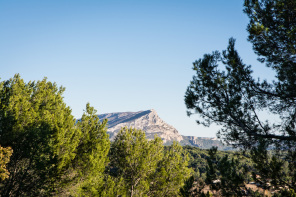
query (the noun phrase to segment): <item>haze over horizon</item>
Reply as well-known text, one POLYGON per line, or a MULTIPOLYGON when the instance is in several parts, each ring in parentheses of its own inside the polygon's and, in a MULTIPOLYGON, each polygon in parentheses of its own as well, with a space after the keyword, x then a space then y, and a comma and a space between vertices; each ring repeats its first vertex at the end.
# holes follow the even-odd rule
POLYGON ((194 73, 192 69, 192 62, 213 51, 226 49, 230 37, 234 37, 236 41, 236 47, 245 64, 253 66, 254 75, 269 79, 275 75, 258 62, 250 44, 247 40, 247 30, 248 18, 243 12, 243 2, 235 0, 223 1, 216 0, 212 1, 117 1, 98 1, 90 0, 84 1, 54 0, 38 1, 34 0, 24 1, 0 1, 0 55, 1 81, 9 79, 18 72, 25 81, 40 80, 47 76, 49 81, 55 82, 60 86, 67 87, 64 96, 66 104, 71 107, 74 117, 80 118, 87 102, 96 108, 99 114, 117 112, 135 112, 143 110, 155 109, 160 117, 166 122, 176 128, 182 135, 202 137, 215 137, 218 127, 214 126, 206 128, 195 123, 196 116, 187 117, 184 101, 184 94, 194 73))

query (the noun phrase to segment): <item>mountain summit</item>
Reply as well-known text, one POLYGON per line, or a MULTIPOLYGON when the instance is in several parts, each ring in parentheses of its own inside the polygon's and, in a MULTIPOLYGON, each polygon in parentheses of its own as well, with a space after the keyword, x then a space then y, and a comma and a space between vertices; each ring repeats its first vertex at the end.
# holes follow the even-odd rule
POLYGON ((182 145, 188 145, 195 146, 201 148, 210 148, 213 146, 217 146, 221 150, 226 150, 230 148, 225 146, 219 141, 215 138, 211 138, 190 136, 183 136, 172 126, 168 124, 160 118, 155 110, 152 109, 150 110, 134 112, 123 112, 100 114, 98 116, 101 121, 104 119, 108 119, 108 129, 107 131, 110 137, 111 142, 115 137, 122 127, 126 127, 130 128, 131 127, 145 131, 147 139, 153 139, 155 135, 159 136, 163 141, 167 145, 172 144, 173 141, 178 141, 182 145))
POLYGON ((183 138, 176 129, 172 126, 163 121, 158 115, 155 110, 152 109, 150 110, 135 112, 126 112, 110 113, 98 115, 101 121, 103 119, 108 119, 108 131, 111 140, 113 140, 122 127, 131 127, 145 131, 148 139, 153 139, 154 135, 158 135, 164 142, 164 143, 168 143, 173 141, 177 141, 179 142, 183 140, 183 138))

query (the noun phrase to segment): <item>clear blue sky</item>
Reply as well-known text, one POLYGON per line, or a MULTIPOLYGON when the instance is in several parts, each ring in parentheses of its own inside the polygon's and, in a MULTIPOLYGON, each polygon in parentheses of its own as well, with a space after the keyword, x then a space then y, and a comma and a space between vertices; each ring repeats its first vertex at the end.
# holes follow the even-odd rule
POLYGON ((184 102, 184 94, 194 73, 192 69, 192 62, 202 57, 204 53, 210 53, 215 50, 224 50, 227 46, 228 40, 231 36, 237 39, 236 46, 245 63, 255 65, 255 75, 263 77, 273 75, 265 70, 263 66, 256 62, 256 57, 253 52, 251 44, 247 40, 246 26, 249 20, 243 12, 243 1, 235 0, 229 0, 225 1, 217 0, 206 1, 202 0, 162 0, 137 1, 63 0, 25 0, 0 0, 0 58, 1 80, 7 80, 18 72, 25 81, 42 79, 46 76, 50 80, 67 88, 64 95, 65 101, 71 108, 74 116, 78 119, 82 114, 87 101, 101 113, 132 111, 155 109, 163 120, 172 125, 183 135, 204 136, 215 136, 218 127, 205 128, 196 124, 194 116, 189 118, 186 114, 186 108, 184 102))

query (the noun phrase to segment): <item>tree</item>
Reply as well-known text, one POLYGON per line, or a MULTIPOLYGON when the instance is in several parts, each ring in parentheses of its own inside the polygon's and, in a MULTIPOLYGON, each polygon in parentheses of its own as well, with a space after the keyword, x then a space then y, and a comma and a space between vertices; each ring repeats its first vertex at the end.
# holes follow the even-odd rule
POLYGON ((248 27, 249 36, 248 40, 253 44, 253 49, 259 56, 259 61, 266 62, 269 67, 273 68, 276 72, 278 81, 274 82, 272 88, 266 92, 261 92, 277 98, 284 102, 282 106, 289 107, 289 102, 295 103, 296 91, 295 93, 296 73, 296 69, 295 65, 296 61, 296 19, 295 14, 296 2, 292 0, 275 0, 277 1, 267 0, 262 1, 254 0, 245 0, 245 13, 249 16, 250 20, 248 27))
POLYGON ((103 188, 104 174, 105 168, 108 162, 108 154, 110 147, 109 137, 107 133, 107 120, 100 122, 96 114, 96 110, 87 103, 86 110, 81 119, 77 122, 71 114, 71 109, 64 103, 62 95, 65 89, 62 87, 58 88, 55 83, 48 82, 46 78, 41 81, 25 83, 18 74, 9 80, 0 83, 0 144, 4 146, 8 146, 13 149, 13 153, 8 164, 8 159, 11 154, 11 149, 4 149, 0 147, 1 163, 1 177, 2 179, 3 165, 7 163, 7 170, 11 173, 7 179, 7 171, 4 169, 4 186, 0 188, 1 196, 38 196, 59 194, 80 195, 90 195, 98 188, 103 188), (4 153, 4 160, 1 159, 4 153))
POLYGON ((48 82, 46 78, 41 81, 25 83, 18 74, 6 81, 0 82, 0 144, 4 146, 10 146, 14 152, 7 167, 10 173, 9 178, 5 180, 4 186, 1 190, 2 196, 39 195, 53 191, 59 185, 55 185, 75 155, 75 148, 79 140, 74 127, 75 121, 70 109, 63 101, 62 94, 65 89, 62 87, 58 88, 55 83, 48 82))
POLYGON ((207 159, 208 166, 207 169, 207 174, 206 183, 210 186, 211 190, 215 190, 219 195, 224 196, 244 196, 250 191, 246 187, 247 180, 248 168, 243 163, 241 158, 229 158, 229 155, 226 155, 221 158, 218 157, 217 152, 217 147, 212 147, 214 148, 209 149, 209 156, 207 159))
POLYGON ((230 39, 228 49, 222 52, 222 56, 219 52, 205 55, 203 59, 198 60, 193 63, 196 74, 190 84, 185 95, 185 102, 188 109, 188 114, 197 113, 201 115, 204 121, 200 122, 208 125, 213 122, 223 125, 222 133, 229 142, 234 142, 239 145, 251 146, 260 138, 267 139, 274 143, 277 141, 294 143, 296 139, 295 122, 296 113, 295 109, 296 101, 295 91, 296 81, 295 72, 291 72, 296 68, 295 51, 295 29, 296 25, 295 12, 295 1, 284 0, 270 1, 272 0, 251 1, 245 0, 245 12, 250 16, 250 23, 248 27, 250 34, 249 39, 253 44, 255 52, 261 56, 260 61, 267 61, 267 66, 271 66, 277 73, 276 78, 278 81, 272 83, 255 81, 252 76, 251 66, 247 66, 243 63, 234 47, 235 39, 230 39), (258 113, 261 109, 279 116, 282 121, 280 124, 272 124, 262 121, 258 113), (225 65, 225 71, 221 71, 217 68, 219 64, 225 65))
POLYGON ((96 188, 102 188, 104 184, 105 173, 104 175, 105 168, 109 162, 108 155, 110 147, 110 143, 109 136, 107 133, 107 118, 101 122, 96 114, 97 111, 87 103, 85 112, 80 120, 76 123, 77 132, 79 135, 79 142, 77 145, 75 152, 75 157, 72 161, 72 168, 68 172, 67 186, 61 189, 60 193, 63 193, 71 188, 72 192, 72 195, 85 195, 89 196, 96 195, 100 194, 101 190, 96 188))
POLYGON ((9 173, 6 168, 7 162, 8 164, 13 151, 12 150, 10 147, 6 148, 4 148, 0 146, 0 180, 2 181, 9 177, 9 173))
MULTIPOLYGON (((296 133, 295 125, 296 121, 296 48, 296 2, 292 0, 245 0, 245 13, 250 17, 250 22, 247 29, 249 33, 249 40, 253 45, 254 52, 259 55, 258 60, 274 70, 276 74, 274 82, 255 80, 252 75, 251 67, 244 64, 235 49, 235 40, 231 38, 227 49, 221 53, 216 51, 211 54, 206 54, 203 58, 198 60, 193 63, 193 69, 196 73, 187 90, 185 96, 185 101, 188 111, 188 115, 196 113, 200 115, 201 119, 196 122, 209 126, 212 122, 222 126, 222 129, 218 132, 218 136, 233 146, 256 150, 263 146, 266 148, 272 147, 278 154, 282 154, 281 158, 289 162, 288 166, 290 179, 286 182, 290 187, 295 189, 295 165, 296 159, 295 155, 296 133), (260 115, 262 111, 270 113, 278 117, 276 122, 271 122, 260 115), (222 71, 218 69, 223 66, 226 68, 222 71)), ((278 162, 273 162, 274 165, 280 163, 278 162)), ((272 179, 276 177, 268 177, 272 179)))
POLYGON ((186 181, 185 179, 184 186, 180 188, 180 193, 182 197, 190 197, 196 195, 196 193, 193 188, 194 186, 194 176, 190 176, 186 181))
POLYGON ((163 155, 163 149, 162 140, 157 137, 153 140, 149 141, 146 139, 145 132, 135 129, 131 128, 129 129, 125 127, 119 132, 114 141, 111 145, 111 152, 110 154, 111 166, 116 169, 116 174, 124 179, 125 183, 126 191, 126 196, 146 196, 149 190, 150 178, 155 172, 158 162, 162 159, 163 155))
POLYGON ((171 196, 179 196, 180 190, 184 184, 187 179, 192 173, 191 169, 188 168, 188 164, 189 158, 187 154, 183 150, 182 146, 176 142, 172 142, 174 143, 166 150, 162 159, 159 163, 155 174, 152 179, 152 183, 150 187, 150 195, 157 196, 164 196, 162 197, 171 196))
POLYGON ((118 187, 116 188, 117 194, 120 194, 124 196, 179 196, 179 190, 184 184, 185 180, 189 177, 191 172, 187 166, 189 158, 180 145, 175 142, 164 151, 163 142, 159 137, 155 137, 154 140, 147 141, 144 131, 125 127, 120 131, 111 145, 110 158, 110 163, 113 173, 113 177, 117 179, 116 183, 121 184, 124 189, 118 187))
POLYGON ((8 159, 12 150, 1 149, 1 158, 3 150, 5 154, 4 161, 1 160, 1 166, 7 163, 7 168, 10 173, 8 178, 5 170, 3 186, 0 190, 2 196, 34 196, 60 194, 62 193, 74 195, 87 195, 99 187, 103 187, 104 173, 105 167, 109 161, 108 154, 110 147, 109 137, 107 133, 107 120, 100 122, 95 109, 88 104, 86 106, 86 110, 81 119, 77 122, 71 114, 71 109, 64 104, 62 94, 66 88, 60 87, 59 89, 55 83, 48 82, 46 78, 41 81, 25 83, 18 74, 11 79, 0 83, 0 143, 5 146, 10 146, 15 151, 8 164, 8 159))

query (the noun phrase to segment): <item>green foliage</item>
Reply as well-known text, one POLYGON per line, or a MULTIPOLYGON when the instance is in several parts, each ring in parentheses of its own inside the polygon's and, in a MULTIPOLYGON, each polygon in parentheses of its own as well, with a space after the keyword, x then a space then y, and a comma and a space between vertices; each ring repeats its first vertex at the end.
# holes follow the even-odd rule
POLYGON ((149 180, 155 171, 158 163, 163 157, 163 147, 161 139, 157 137, 153 140, 149 141, 147 140, 144 132, 140 130, 129 128, 123 128, 118 134, 115 139, 111 146, 110 158, 112 167, 116 168, 116 174, 124 179, 127 193, 128 196, 144 196, 148 194, 150 181, 149 180))
POLYGON ((74 195, 91 193, 94 189, 103 185, 104 174, 103 173, 108 162, 108 154, 110 147, 109 137, 106 132, 106 120, 101 123, 95 114, 95 110, 87 104, 85 113, 77 124, 74 118, 71 114, 70 108, 64 103, 62 95, 65 89, 62 87, 58 88, 55 83, 48 82, 46 78, 41 81, 25 83, 18 74, 11 79, 0 83, 0 144, 4 146, 8 146, 12 148, 14 152, 7 166, 10 175, 3 183, 4 186, 0 188, 1 195, 6 196, 28 196, 51 195, 64 193, 74 195))
MULTIPOLYGON (((79 140, 80 140, 75 152, 76 156, 72 162, 73 170, 72 168, 70 182, 74 182, 79 189, 78 190, 80 195, 94 195, 99 192, 95 190, 101 187, 104 183, 104 174, 105 168, 109 161, 108 156, 110 145, 109 137, 107 133, 107 120, 103 120, 101 123, 96 113, 97 111, 88 103, 86 106, 86 110, 81 119, 77 122, 76 126, 77 130, 80 134, 79 140), (72 175, 75 174, 75 177, 72 175)), ((107 184, 109 179, 107 177, 107 184)))
MULTIPOLYGON (((213 181, 218 180, 218 164, 217 160, 218 160, 216 153, 217 155, 217 148, 215 147, 211 148, 213 149, 209 149, 209 157, 207 158, 207 162, 206 177, 206 183, 211 184, 212 184, 213 181)), ((217 190, 213 184, 211 189, 217 190)))
POLYGON ((162 159, 158 164, 158 168, 152 180, 153 184, 151 185, 150 192, 154 196, 178 196, 180 188, 186 180, 191 174, 191 170, 187 167, 189 159, 188 155, 184 152, 182 147, 176 142, 175 142, 166 150, 162 159))
POLYGON ((46 78, 41 81, 25 83, 18 74, 9 80, 1 82, 0 87, 0 144, 4 146, 9 146, 15 151, 8 166, 10 173, 10 177, 6 180, 5 185, 1 190, 2 194, 11 196, 22 195, 36 195, 54 190, 56 181, 60 179, 64 171, 75 156, 75 149, 78 143, 78 137, 76 134, 76 130, 73 126, 75 122, 70 109, 63 101, 62 94, 65 88, 59 87, 54 83, 48 82, 46 78))
POLYGON ((243 167, 239 161, 238 159, 234 159, 234 158, 230 159, 226 156, 221 159, 219 164, 219 168, 221 179, 220 177, 221 182, 221 186, 222 194, 225 196, 229 195, 242 196, 244 195, 244 192, 241 190, 244 189, 246 190, 245 184, 247 179, 246 174, 247 176, 247 171, 243 167))
POLYGON ((193 192, 191 190, 193 189, 194 185, 194 176, 190 176, 186 181, 185 179, 184 186, 180 189, 180 193, 182 197, 191 197, 193 192))
MULTIPOLYGON (((223 126, 224 127, 222 131, 225 135, 225 140, 237 143, 241 142, 246 146, 253 144, 254 140, 253 134, 257 132, 259 136, 263 130, 260 125, 256 120, 256 116, 253 112, 254 105, 253 94, 250 94, 252 82, 250 67, 244 65, 234 47, 235 40, 230 38, 228 49, 222 52, 223 56, 218 52, 205 55, 203 59, 196 61, 193 68, 196 72, 196 74, 187 90, 185 97, 185 102, 188 109, 192 109, 201 115, 204 120, 197 123, 201 123, 207 126, 214 122, 223 126), (226 65, 226 71, 218 71, 218 63, 222 63, 226 65)), ((187 111, 190 115, 193 112, 187 111)))
POLYGON ((208 151, 203 149, 200 149, 196 147, 190 146, 184 146, 183 149, 188 153, 189 157, 189 163, 188 167, 192 168, 195 171, 195 175, 196 177, 200 177, 205 176, 206 170, 206 166, 207 164, 206 159, 208 156, 208 151))
POLYGON ((97 111, 87 103, 86 107, 86 111, 83 115, 81 119, 76 126, 80 129, 81 133, 80 141, 76 151, 76 157, 74 161, 75 165, 79 166, 82 173, 89 175, 96 176, 95 172, 101 174, 105 169, 106 164, 109 162, 107 156, 110 148, 110 144, 109 137, 107 133, 107 121, 106 119, 101 123, 96 113, 97 111))
MULTIPOLYGON (((216 51, 211 54, 206 54, 200 59, 193 63, 193 69, 196 73, 187 89, 185 96, 185 101, 188 111, 188 115, 195 113, 199 114, 201 119, 196 122, 209 126, 212 122, 221 125, 222 129, 218 132, 218 136, 224 139, 228 144, 245 149, 253 149, 252 158, 255 164, 254 175, 259 175, 264 183, 270 182, 274 187, 288 187, 296 190, 296 155, 295 151, 296 141, 296 56, 296 4, 295 0, 245 0, 245 13, 251 18, 248 26, 249 40, 253 45, 254 52, 259 56, 259 60, 275 71, 275 80, 271 82, 255 80, 253 76, 251 67, 244 64, 234 46, 236 41, 231 37, 228 48, 220 53, 216 51), (260 114, 263 110, 277 117, 275 122, 265 119, 260 114), (266 150, 272 148, 275 152, 272 156, 268 155, 266 150), (225 69, 220 70, 221 66, 225 69)), ((224 165, 232 165, 230 162, 224 165)))
POLYGON ((121 192, 125 191, 125 196, 179 196, 179 189, 183 186, 184 182, 189 176, 191 171, 187 168, 189 159, 179 144, 174 143, 164 151, 161 139, 157 137, 153 140, 148 141, 143 131, 131 128, 123 128, 116 137, 114 142, 111 144, 110 159, 111 163, 110 164, 113 176, 117 178, 117 180, 124 181, 123 188, 121 192))
MULTIPOLYGON (((207 160, 209 157, 209 151, 205 149, 201 149, 196 147, 190 146, 184 146, 183 148, 188 154, 189 158, 189 162, 188 167, 192 168, 195 172, 194 173, 195 178, 197 178, 205 180, 206 176, 207 168, 207 164, 208 166, 207 160)), ((244 152, 246 153, 241 153, 237 151, 218 151, 217 149, 216 154, 218 158, 221 158, 227 155, 231 158, 236 157, 237 154, 241 155, 242 154, 243 154, 244 159, 241 160, 241 161, 243 165, 247 165, 251 167, 253 164, 248 153, 244 152)))
POLYGON ((295 53, 296 55, 296 19, 295 15, 296 11, 296 2, 293 0, 256 0, 258 1, 250 0, 245 0, 245 13, 249 16, 250 20, 247 29, 249 33, 249 40, 253 45, 254 52, 259 55, 259 59, 261 62, 265 62, 276 71, 278 81, 273 84, 276 89, 276 94, 281 97, 284 102, 283 106, 287 106, 288 99, 289 100, 296 97, 295 89, 296 69, 295 65, 296 61, 295 53))
POLYGON ((185 180, 183 187, 180 188, 180 195, 184 197, 204 196, 211 196, 210 193, 206 194, 204 194, 203 190, 205 189, 206 185, 206 184, 203 179, 197 178, 197 180, 194 176, 190 176, 187 180, 185 180))
POLYGON ((174 143, 165 150, 161 139, 157 137, 153 140, 148 141, 143 131, 133 129, 123 128, 116 137, 110 148, 110 143, 107 131, 107 120, 100 121, 94 108, 87 104, 85 112, 80 120, 76 121, 71 114, 71 110, 63 101, 62 95, 64 88, 58 88, 55 83, 48 82, 46 78, 41 81, 25 83, 18 74, 11 79, 0 83, 0 143, 6 147, 11 147, 14 151, 13 156, 10 148, 5 149, 0 146, 1 166, 0 171, 2 180, 0 191, 2 196, 46 196, 50 195, 83 196, 179 196, 180 189, 191 173, 188 167, 189 157, 178 143, 174 143), (10 173, 9 178, 7 169, 10 173))
POLYGON ((9 173, 6 168, 7 163, 9 163, 11 155, 12 155, 13 151, 10 147, 6 148, 4 148, 0 146, 0 181, 5 179, 9 177, 9 173))
POLYGON ((277 72, 276 79, 278 80, 272 83, 255 81, 252 76, 251 66, 246 66, 242 61, 234 47, 234 39, 230 39, 228 48, 220 54, 219 52, 203 55, 205 57, 194 62, 193 67, 196 73, 187 90, 185 97, 185 101, 189 115, 194 112, 199 113, 204 120, 199 122, 208 125, 213 122, 220 124, 224 127, 221 131, 225 139, 239 146, 251 147, 260 138, 268 140, 282 141, 286 143, 290 143, 295 142, 295 96, 296 69, 295 48, 295 34, 296 26, 295 11, 296 4, 294 0, 279 0, 275 1, 267 0, 245 0, 245 12, 250 16, 250 22, 248 29, 250 34, 249 39, 253 44, 255 52, 262 57, 261 60, 267 62, 267 66, 271 66, 277 72), (264 110, 279 116, 282 122, 273 124, 262 121, 257 113, 262 110, 264 110), (218 65, 225 66, 225 71, 219 71, 218 65))
POLYGON ((96 191, 100 191, 96 194, 98 195, 91 195, 94 196, 111 197, 118 196, 122 197, 126 197, 127 195, 127 193, 125 183, 122 177, 118 178, 115 178, 110 176, 106 176, 104 180, 104 183, 101 188, 100 188, 96 191))
POLYGON ((243 157, 237 158, 229 158, 229 155, 226 155, 221 158, 218 158, 217 153, 217 149, 218 148, 214 147, 209 150, 209 157, 207 160, 208 164, 207 169, 207 174, 206 183, 210 185, 211 190, 217 191, 220 195, 225 196, 244 196, 248 190, 245 185, 248 181, 247 179, 248 169, 241 161, 243 157))
POLYGON ((271 182, 273 186, 278 187, 283 183, 287 182, 287 176, 284 170, 283 166, 285 161, 283 159, 279 158, 277 154, 276 153, 272 154, 266 150, 266 144, 262 143, 257 147, 252 148, 251 153, 252 160, 254 161, 254 171, 252 172, 254 180, 261 185, 261 187, 265 189, 269 189, 269 182, 271 182))

